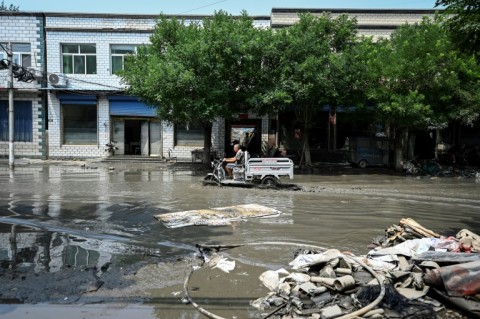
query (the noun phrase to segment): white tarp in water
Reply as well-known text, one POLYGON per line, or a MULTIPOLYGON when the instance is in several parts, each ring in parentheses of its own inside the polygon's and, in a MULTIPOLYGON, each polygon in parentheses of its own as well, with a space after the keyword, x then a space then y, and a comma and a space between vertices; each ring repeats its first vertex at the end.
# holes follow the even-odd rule
POLYGON ((241 205, 217 208, 187 211, 171 213, 156 215, 155 217, 163 223, 167 228, 177 228, 181 227, 205 225, 209 226, 230 225, 232 221, 238 221, 253 218, 266 218, 279 216, 281 212, 275 209, 256 204, 248 204, 244 205, 241 205))

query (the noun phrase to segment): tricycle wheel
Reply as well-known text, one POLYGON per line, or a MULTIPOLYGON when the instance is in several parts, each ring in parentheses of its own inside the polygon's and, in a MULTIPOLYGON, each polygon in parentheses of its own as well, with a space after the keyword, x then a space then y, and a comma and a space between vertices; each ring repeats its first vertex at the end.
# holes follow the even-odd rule
POLYGON ((224 180, 226 179, 226 175, 224 170, 223 169, 219 170, 219 172, 218 177, 220 181, 224 180))
POLYGON ((206 185, 220 185, 220 184, 217 179, 216 179, 214 175, 210 174, 206 176, 205 176, 203 180, 203 184, 206 185))
POLYGON ((362 169, 367 167, 368 163, 366 160, 363 159, 359 161, 358 164, 359 167, 362 168, 362 169))
POLYGON ((276 178, 272 176, 267 176, 262 179, 261 184, 267 187, 267 188, 271 188, 276 187, 278 182, 276 178))

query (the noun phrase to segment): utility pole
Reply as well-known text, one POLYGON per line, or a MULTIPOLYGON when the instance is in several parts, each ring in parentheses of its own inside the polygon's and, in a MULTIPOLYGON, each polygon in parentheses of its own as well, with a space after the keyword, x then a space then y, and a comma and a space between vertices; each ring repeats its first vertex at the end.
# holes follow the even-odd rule
POLYGON ((9 166, 10 170, 14 170, 14 112, 13 89, 13 59, 12 44, 10 41, 8 44, 7 51, 9 66, 9 83, 8 87, 9 105, 9 166))

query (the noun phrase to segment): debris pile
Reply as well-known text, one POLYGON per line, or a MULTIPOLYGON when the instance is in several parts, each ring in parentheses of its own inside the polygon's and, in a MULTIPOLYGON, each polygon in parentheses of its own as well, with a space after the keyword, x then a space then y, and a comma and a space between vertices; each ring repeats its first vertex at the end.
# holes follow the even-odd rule
POLYGON ((299 252, 295 258, 289 265, 291 269, 268 270, 260 276, 261 283, 271 291, 268 295, 254 301, 250 304, 264 313, 263 319, 268 317, 285 319, 298 318, 320 319, 333 318, 436 318, 436 314, 445 309, 443 302, 447 300, 456 305, 471 317, 480 317, 480 253, 480 236, 468 230, 462 230, 454 237, 445 237, 425 228, 411 219, 402 219, 399 224, 388 228, 384 237, 374 239, 374 248, 366 256, 358 257, 332 249, 324 251, 309 250, 299 252))
POLYGON ((449 165, 447 166, 442 165, 436 161, 432 160, 427 160, 419 161, 414 160, 406 162, 403 166, 404 172, 408 175, 428 176, 449 177, 457 177, 476 178, 480 178, 480 170, 469 167, 457 167, 449 165))
POLYGON ((335 318, 347 314, 357 316, 364 315, 368 316, 383 315, 383 309, 372 310, 379 301, 377 297, 365 304, 357 297, 361 287, 373 282, 384 290, 385 289, 380 279, 373 272, 369 273, 366 266, 362 266, 362 262, 335 249, 331 249, 324 252, 319 252, 312 250, 301 252, 289 265, 293 268, 290 272, 284 269, 275 271, 268 270, 259 277, 263 284, 271 291, 268 296, 256 300, 251 303, 254 307, 262 311, 273 308, 263 319, 274 315, 284 318, 302 317, 307 318, 335 318))

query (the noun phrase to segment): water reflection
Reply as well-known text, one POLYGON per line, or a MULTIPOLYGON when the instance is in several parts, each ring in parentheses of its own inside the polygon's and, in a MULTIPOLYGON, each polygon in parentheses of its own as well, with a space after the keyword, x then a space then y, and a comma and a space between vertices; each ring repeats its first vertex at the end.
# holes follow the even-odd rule
POLYGON ((3 269, 19 270, 23 272, 31 270, 35 272, 45 271, 48 272, 55 272, 68 267, 84 268, 87 267, 95 267, 100 270, 111 262, 115 256, 119 256, 124 257, 128 255, 146 256, 155 252, 146 248, 115 241, 102 239, 95 239, 64 233, 36 230, 16 225, 10 225, 10 232, 3 232, 6 227, 4 225, 0 234, 0 260, 3 269))

